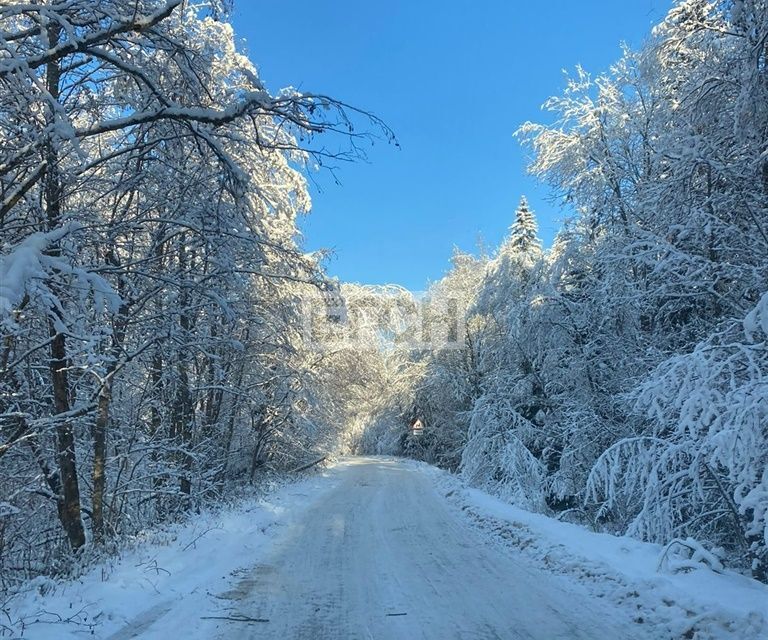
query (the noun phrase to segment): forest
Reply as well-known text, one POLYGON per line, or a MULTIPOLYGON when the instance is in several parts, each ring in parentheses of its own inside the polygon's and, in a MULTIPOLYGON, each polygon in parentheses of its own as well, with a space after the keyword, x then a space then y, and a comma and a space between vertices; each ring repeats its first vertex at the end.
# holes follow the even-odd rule
POLYGON ((0 590, 11 590, 37 576, 70 575, 146 528, 189 518, 206 506, 228 501, 274 474, 291 470, 322 456, 354 453, 396 455, 422 460, 456 473, 468 483, 523 508, 607 532, 665 544, 681 539, 760 581, 768 582, 768 3, 764 0, 680 0, 645 41, 598 76, 576 67, 563 92, 547 101, 547 123, 524 122, 515 133, 530 155, 530 170, 562 204, 567 218, 550 249, 541 247, 535 213, 522 196, 502 246, 472 254, 456 250, 444 276, 420 296, 401 288, 341 282, 327 274, 323 253, 304 251, 298 220, 311 210, 308 177, 331 161, 355 160, 371 142, 396 145, 394 133, 373 114, 325 95, 289 89, 272 94, 262 84, 256 66, 239 50, 225 0, 56 0, 0 4, 0 590))

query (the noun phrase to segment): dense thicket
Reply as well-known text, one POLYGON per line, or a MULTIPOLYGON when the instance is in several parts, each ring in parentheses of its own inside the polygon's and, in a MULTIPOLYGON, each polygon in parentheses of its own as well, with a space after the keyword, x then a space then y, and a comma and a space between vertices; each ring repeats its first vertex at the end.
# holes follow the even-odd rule
POLYGON ((463 321, 462 344, 429 350, 401 349, 399 369, 402 383, 363 441, 368 450, 396 440, 398 449, 460 471, 473 483, 535 510, 570 514, 602 527, 661 542, 689 536, 722 550, 722 554, 760 579, 768 579, 768 103, 768 6, 764 0, 684 0, 676 5, 639 53, 629 51, 606 73, 594 78, 579 69, 562 95, 546 103, 554 115, 553 125, 525 124, 518 133, 533 151, 532 172, 553 187, 575 213, 547 252, 540 250, 534 218, 523 200, 507 239, 492 259, 457 255, 451 270, 426 298, 455 299, 463 321), (424 422, 423 437, 394 439, 415 416, 424 422))
POLYGON ((233 484, 251 478, 267 462, 291 467, 338 438, 342 419, 329 394, 299 299, 314 295, 321 304, 332 288, 313 256, 304 254, 297 242, 296 217, 309 209, 309 196, 300 169, 329 152, 303 148, 310 137, 328 131, 356 137, 348 117, 351 110, 328 98, 285 90, 273 97, 263 87, 254 66, 236 50, 232 28, 223 20, 226 3, 173 0, 72 0, 0 4, 0 505, 0 589, 32 575, 54 571, 73 554, 178 515, 225 494, 233 484))

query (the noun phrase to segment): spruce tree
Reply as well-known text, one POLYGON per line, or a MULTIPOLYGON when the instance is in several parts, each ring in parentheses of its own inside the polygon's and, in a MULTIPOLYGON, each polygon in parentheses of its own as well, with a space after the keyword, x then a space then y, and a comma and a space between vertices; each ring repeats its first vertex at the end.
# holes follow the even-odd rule
POLYGON ((541 251, 541 243, 538 237, 538 226, 533 211, 530 210, 527 200, 525 196, 521 196, 520 202, 515 214, 515 221, 510 228, 510 234, 506 244, 512 251, 522 253, 534 253, 538 255, 541 251))

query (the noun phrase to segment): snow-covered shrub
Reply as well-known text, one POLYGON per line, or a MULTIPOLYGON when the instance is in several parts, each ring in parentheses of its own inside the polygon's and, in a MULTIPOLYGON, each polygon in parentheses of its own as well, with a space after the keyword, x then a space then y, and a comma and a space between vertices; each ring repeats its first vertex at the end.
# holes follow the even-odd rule
POLYGON ((472 412, 468 440, 463 450, 460 471, 468 483, 522 507, 538 511, 546 511, 544 496, 545 469, 541 462, 530 452, 521 439, 522 434, 536 427, 514 410, 510 403, 501 398, 490 398, 483 396, 477 402, 472 412))
POLYGON ((747 562, 755 576, 764 580, 768 575, 768 384, 768 293, 741 322, 731 322, 688 354, 675 356, 660 364, 634 394, 635 408, 645 413, 650 422, 650 433, 622 440, 611 447, 600 457, 589 479, 590 494, 609 509, 620 495, 637 495, 640 508, 630 527, 629 534, 660 542, 687 535, 716 542, 747 562))
POLYGON ((705 548, 695 539, 689 537, 685 539, 677 538, 669 542, 664 548, 660 556, 657 567, 657 571, 675 573, 689 571, 704 567, 716 572, 721 572, 724 567, 716 555, 705 548))

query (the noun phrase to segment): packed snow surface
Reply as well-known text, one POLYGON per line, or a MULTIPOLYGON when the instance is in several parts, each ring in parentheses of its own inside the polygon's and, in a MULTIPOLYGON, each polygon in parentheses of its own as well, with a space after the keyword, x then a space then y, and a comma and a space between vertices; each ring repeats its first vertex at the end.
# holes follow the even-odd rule
POLYGON ((670 575, 658 573, 660 547, 600 534, 518 509, 464 486, 454 478, 427 465, 390 458, 349 458, 321 473, 225 512, 204 514, 179 529, 163 544, 146 541, 109 566, 99 566, 77 581, 55 585, 41 581, 3 607, 10 636, 44 640, 89 637, 123 640, 134 638, 183 638, 378 639, 526 639, 737 638, 759 638, 764 632, 768 588, 736 574, 717 574, 705 568, 670 575))

